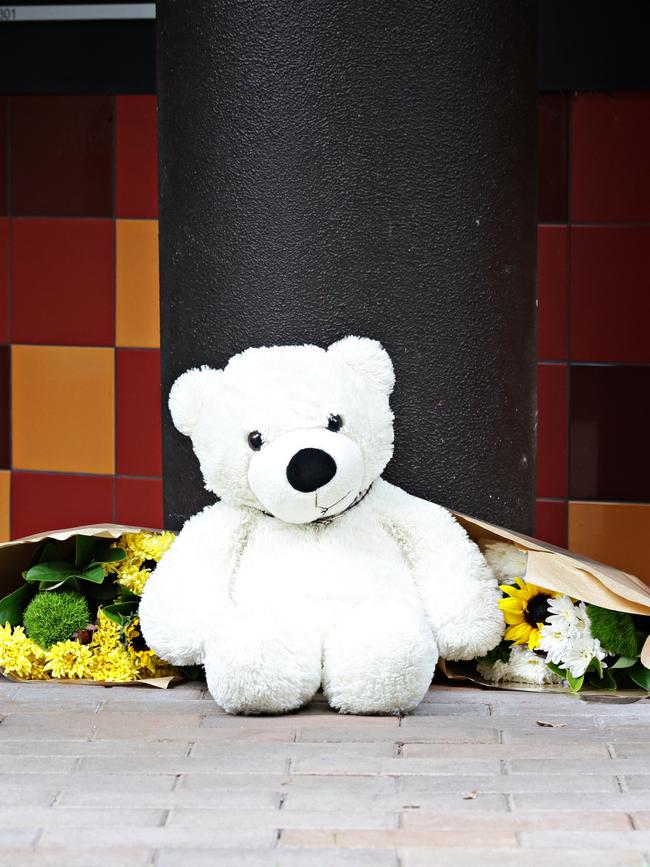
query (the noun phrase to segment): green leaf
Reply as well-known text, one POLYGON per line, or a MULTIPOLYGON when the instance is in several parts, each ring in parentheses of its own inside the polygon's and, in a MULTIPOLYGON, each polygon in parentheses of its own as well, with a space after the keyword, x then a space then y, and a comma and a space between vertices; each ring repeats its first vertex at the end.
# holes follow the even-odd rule
POLYGON ((95 584, 102 584, 106 577, 105 573, 101 565, 92 565, 83 571, 78 577, 86 581, 89 581, 95 584))
POLYGON ((555 674, 565 680, 567 674, 565 670, 561 669, 557 664, 547 661, 546 666, 555 674))
POLYGON ((22 624, 23 618, 23 612, 30 600, 34 592, 34 588, 27 584, 23 585, 0 600, 0 625, 4 626, 8 621, 12 627, 14 627, 22 624))
POLYGON ((646 691, 650 691, 650 670, 646 669, 639 661, 636 665, 628 670, 629 675, 635 683, 646 691))
POLYGON ((575 678, 568 669, 565 673, 566 678, 572 691, 577 692, 581 689, 584 683, 584 676, 585 675, 575 678))
POLYGON ((26 582, 38 582, 48 584, 52 584, 64 582, 68 578, 72 576, 77 577, 80 573, 75 567, 67 563, 60 562, 39 563, 22 574, 26 582))
POLYGON ((638 661, 638 657, 628 657, 620 656, 610 667, 610 669, 624 669, 629 668, 635 665, 638 661))
POLYGON ((139 600, 133 601, 119 602, 106 606, 102 609, 104 613, 109 619, 122 626, 129 622, 137 613, 139 600))
POLYGON ((110 542, 108 542, 97 548, 91 565, 117 562, 126 559, 126 554, 122 549, 116 548, 112 548, 110 542))
POLYGON ((597 657, 593 657, 586 671, 591 671, 596 673, 599 678, 602 678, 603 674, 603 668, 601 662, 597 657))
POLYGON ((75 536, 75 565, 77 569, 82 570, 93 560, 94 555, 97 544, 97 540, 93 537, 81 535, 75 536))
POLYGON ((602 676, 594 676, 594 673, 591 674, 588 680, 590 686, 597 689, 610 690, 617 690, 617 685, 616 681, 609 670, 605 669, 603 672, 602 676))

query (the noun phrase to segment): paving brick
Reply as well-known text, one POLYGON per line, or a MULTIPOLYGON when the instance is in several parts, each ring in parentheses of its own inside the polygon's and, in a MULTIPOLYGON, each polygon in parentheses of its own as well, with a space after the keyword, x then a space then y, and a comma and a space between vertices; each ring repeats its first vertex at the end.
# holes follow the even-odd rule
POLYGON ((128 808, 114 808, 107 805, 102 808, 61 806, 57 803, 53 808, 41 808, 24 806, 18 807, 0 807, 0 827, 52 827, 71 828, 91 826, 101 827, 105 824, 128 826, 161 826, 167 813, 163 810, 133 808, 130 804, 128 808))
POLYGON ((537 848, 542 849, 551 848, 582 849, 590 847, 600 851, 608 849, 642 851, 650 848, 650 831, 637 831, 631 830, 626 832, 604 831, 583 831, 579 830, 567 831, 557 830, 555 831, 544 831, 524 832, 519 835, 520 845, 525 848, 537 848))
POLYGON ((486 810, 505 811, 509 808, 505 795, 478 793, 474 798, 466 798, 462 791, 450 793, 426 792, 403 792, 394 794, 382 793, 327 793, 316 790, 298 791, 291 790, 287 796, 283 806, 283 811, 300 810, 348 810, 354 812, 376 809, 384 811, 428 809, 436 809, 469 813, 486 810))
POLYGON ((256 774, 284 773, 288 766, 288 756, 280 754, 267 756, 258 754, 252 760, 245 755, 222 755, 215 758, 159 756, 130 756, 123 762, 117 762, 110 757, 100 756, 87 756, 82 759, 79 766, 79 772, 89 774, 108 774, 116 772, 140 775, 171 774, 237 774, 246 773, 252 776, 256 774))
POLYGON ((0 768, 3 775, 12 773, 29 775, 30 774, 60 774, 72 771, 77 761, 74 756, 59 756, 3 755, 0 761, 0 768))
POLYGON ((466 717, 470 715, 475 716, 489 716, 491 712, 490 707, 486 701, 479 703, 474 703, 470 706, 462 702, 455 703, 451 702, 439 702, 432 701, 422 703, 412 712, 411 717, 428 716, 462 716, 466 717))
MULTIPOLYGON (((405 849, 400 852, 400 867, 468 867, 524 867, 531 863, 521 849, 492 849, 483 847, 471 849, 405 849)), ((640 852, 604 852, 591 848, 580 851, 573 849, 569 850, 553 848, 544 850, 544 865, 570 865, 570 867, 644 867, 647 863, 640 852)))
POLYGON ((580 774, 648 774, 647 779, 650 785, 650 758, 614 759, 607 757, 600 760, 578 759, 566 757, 559 761, 555 762, 542 759, 516 759, 509 762, 508 767, 511 772, 538 775, 553 775, 559 773, 564 774, 572 772, 580 774))
POLYGON ((244 827, 274 829, 292 828, 299 829, 395 829, 398 825, 398 812, 360 811, 353 812, 337 810, 327 811, 291 811, 283 810, 246 811, 218 810, 206 808, 187 808, 180 807, 172 809, 166 822, 167 826, 208 827, 244 827))
POLYGON ((625 784, 630 791, 637 791, 650 792, 650 775, 642 774, 644 775, 628 775, 625 776, 625 784))
POLYGON ((224 755, 245 757, 254 764, 258 757, 267 758, 271 756, 279 756, 295 758, 317 758, 335 755, 342 759, 360 756, 391 757, 396 755, 396 744, 390 741, 339 743, 334 747, 328 743, 299 742, 269 743, 262 744, 247 742, 233 742, 226 740, 222 741, 201 741, 193 745, 190 754, 191 758, 211 758, 224 755))
POLYGON ((15 846, 29 846, 34 844, 39 834, 39 828, 35 825, 30 826, 13 828, 0 828, 0 852, 3 847, 15 846))
POLYGON ((164 775, 141 776, 118 773, 102 775, 94 775, 91 781, 87 775, 79 773, 61 774, 23 774, 19 773, 7 774, 0 773, 0 792, 6 787, 13 789, 38 790, 43 789, 49 790, 66 788, 73 789, 87 789, 91 787, 108 792, 158 791, 172 790, 177 778, 174 774, 164 775))
POLYGON ((332 712, 310 712, 306 709, 301 713, 276 716, 260 717, 240 717, 228 715, 208 715, 202 721, 202 727, 215 727, 233 730, 259 730, 264 731, 276 729, 315 728, 327 726, 333 734, 338 729, 354 729, 358 728, 381 729, 397 729, 400 724, 400 718, 393 716, 361 716, 343 715, 332 712))
POLYGON ((158 852, 155 863, 157 867, 398 867, 397 854, 391 850, 315 850, 285 849, 280 853, 275 849, 267 851, 228 851, 189 849, 181 850, 162 850, 158 852))
MULTIPOLYGON (((280 792, 248 789, 237 790, 229 789, 211 789, 188 790, 177 788, 172 791, 129 791, 129 804, 133 809, 145 808, 166 810, 176 807, 198 808, 245 811, 252 810, 277 809, 280 803, 280 792)), ((56 803, 63 806, 100 807, 106 804, 106 795, 103 791, 80 789, 62 790, 56 803)))
POLYGON ((180 776, 176 789, 199 790, 248 791, 280 791, 285 778, 285 774, 251 773, 234 773, 212 774, 199 773, 195 774, 184 774, 180 776))
POLYGON ((136 848, 125 846, 116 847, 107 852, 91 848, 80 850, 73 850, 66 846, 40 846, 36 848, 14 847, 4 847, 0 852, 0 867, 69 867, 148 867, 152 862, 152 851, 146 848, 136 848))
MULTIPOLYGON (((473 759, 490 760, 494 759, 505 761, 522 758, 522 746, 511 744, 447 744, 415 743, 407 742, 402 745, 402 757, 418 758, 473 759)), ((538 758, 545 761, 583 758, 597 758, 610 759, 608 745, 604 742, 589 742, 565 745, 545 743, 536 747, 534 742, 525 751, 526 758, 538 758)))
MULTIPOLYGON (((0 739, 0 757, 14 756, 42 758, 56 756, 96 756, 101 755, 115 757, 133 755, 145 755, 186 757, 190 748, 190 741, 152 740, 89 740, 85 741, 37 740, 20 741, 16 740, 4 741, 0 739)), ((0 758, 0 767, 5 768, 4 758, 0 758)))
POLYGON ((143 827, 135 828, 131 826, 103 825, 99 834, 97 828, 45 828, 38 842, 44 846, 88 847, 109 850, 113 847, 123 845, 126 840, 134 847, 158 848, 183 847, 212 848, 269 848, 275 845, 276 833, 266 829, 236 828, 187 828, 179 826, 169 827, 143 827))
POLYGON ((592 811, 598 813, 613 811, 637 811, 650 810, 650 792, 620 792, 611 793, 604 797, 600 794, 594 793, 569 793, 554 790, 546 792, 524 793, 514 793, 511 797, 512 806, 516 810, 532 810, 543 811, 547 810, 582 811, 592 811))
MULTIPOLYGON (((628 814, 621 812, 579 812, 523 810, 510 813, 487 812, 483 813, 476 811, 472 814, 471 823, 473 831, 504 829, 514 832, 544 830, 574 830, 578 828, 585 830, 627 831, 632 829, 632 824, 628 814)), ((427 810, 412 810, 401 813, 401 825, 406 828, 428 828, 442 830, 454 830, 463 834, 467 824, 467 814, 459 812, 449 813, 427 810)))
MULTIPOLYGON (((512 774, 499 776, 466 776, 424 777, 413 776, 402 778, 402 791, 413 792, 428 791, 447 792, 468 791, 513 793, 518 792, 547 792, 549 788, 549 779, 546 775, 537 777, 527 774, 512 774)), ((619 792, 619 786, 614 776, 580 775, 557 775, 552 778, 553 792, 600 792, 604 793, 619 792)))
POLYGON ((407 775, 430 776, 469 774, 484 775, 497 774, 501 772, 499 760, 466 759, 462 760, 439 758, 389 758, 369 756, 341 757, 335 752, 328 756, 296 759, 292 764, 292 772, 296 774, 319 774, 352 775, 374 774, 383 775, 407 775))
POLYGON ((505 847, 516 847, 517 841, 513 830, 484 828, 477 832, 469 823, 460 834, 458 830, 443 830, 424 828, 401 828, 393 830, 316 830, 288 829, 281 832, 279 843, 280 847, 323 848, 379 848, 416 847, 439 848, 470 846, 505 847))
POLYGON ((650 731, 648 731, 648 738, 645 742, 641 741, 630 743, 616 741, 610 745, 614 756, 618 758, 633 758, 637 757, 644 758, 650 758, 650 731))
POLYGON ((0 807, 9 806, 19 806, 26 805, 35 808, 50 806, 56 799, 59 791, 58 787, 52 786, 48 788, 46 784, 41 781, 38 788, 17 786, 4 783, 0 776, 0 807))

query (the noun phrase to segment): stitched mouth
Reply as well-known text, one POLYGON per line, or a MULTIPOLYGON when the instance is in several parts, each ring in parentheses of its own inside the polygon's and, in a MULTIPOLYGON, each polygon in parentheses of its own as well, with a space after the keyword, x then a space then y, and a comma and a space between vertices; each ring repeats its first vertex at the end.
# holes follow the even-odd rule
POLYGON ((350 490, 338 500, 328 506, 319 505, 318 500, 318 491, 316 491, 315 498, 315 506, 320 512, 323 517, 329 510, 333 508, 347 498, 353 491, 350 490))

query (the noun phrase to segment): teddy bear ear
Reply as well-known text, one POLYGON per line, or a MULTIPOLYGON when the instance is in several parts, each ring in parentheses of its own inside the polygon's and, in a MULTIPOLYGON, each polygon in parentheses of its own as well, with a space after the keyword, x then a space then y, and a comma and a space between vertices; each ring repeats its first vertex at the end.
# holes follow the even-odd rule
POLYGON ((219 387, 222 371, 204 366, 198 369, 191 369, 182 374, 174 383, 170 391, 169 400, 169 407, 175 427, 184 435, 191 436, 195 429, 200 417, 202 409, 209 394, 219 387))
POLYGON ((392 362, 387 352, 378 341, 368 338, 353 336, 348 336, 330 345, 327 352, 351 367, 368 382, 388 395, 392 392, 395 381, 395 376, 392 362))

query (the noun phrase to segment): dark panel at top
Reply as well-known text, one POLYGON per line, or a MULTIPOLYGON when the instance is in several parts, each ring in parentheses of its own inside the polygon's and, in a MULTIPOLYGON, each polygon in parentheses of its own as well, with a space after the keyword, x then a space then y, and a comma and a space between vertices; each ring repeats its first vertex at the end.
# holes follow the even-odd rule
POLYGON ((538 0, 538 87, 543 91, 641 89, 650 87, 650 53, 648 49, 648 35, 650 24, 650 4, 643 0, 538 0))
POLYGON ((155 23, 150 20, 126 21, 91 21, 15 23, 0 24, 0 91, 13 93, 155 93, 155 23))
MULTIPOLYGON (((150 20, 94 22, 53 22, 0 24, 0 90, 7 92, 64 92, 155 93, 155 22, 150 20)), ((538 4, 538 87, 544 91, 578 90, 642 89, 650 87, 650 53, 647 49, 647 35, 650 24, 650 4, 642 0, 610 0, 599 2, 592 0, 541 0, 538 4)))

